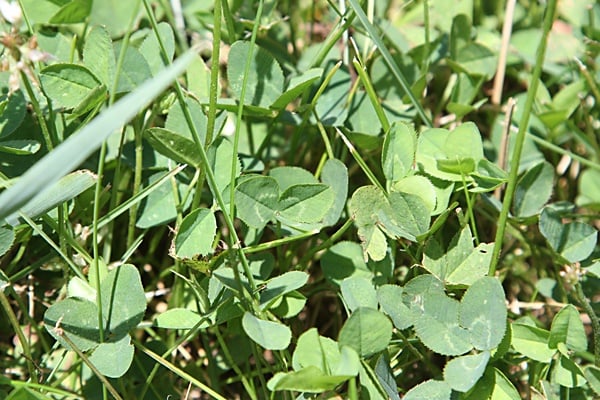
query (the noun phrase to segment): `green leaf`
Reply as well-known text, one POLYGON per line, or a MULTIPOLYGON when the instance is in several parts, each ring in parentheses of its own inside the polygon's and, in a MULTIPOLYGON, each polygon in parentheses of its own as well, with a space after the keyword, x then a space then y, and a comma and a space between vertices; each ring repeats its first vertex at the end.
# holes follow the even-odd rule
POLYGON ((146 299, 139 272, 136 267, 130 264, 123 264, 109 272, 106 278, 101 282, 100 291, 102 298, 102 310, 103 316, 110 318, 105 328, 107 332, 111 333, 117 338, 125 336, 142 321, 146 308, 146 299))
POLYGON ((533 216, 538 214, 551 196, 553 188, 554 168, 547 161, 543 161, 528 169, 518 182, 515 191, 515 195, 513 205, 513 212, 515 216, 523 218, 533 216))
POLYGON ((401 301, 397 301, 403 298, 403 288, 396 285, 382 285, 377 290, 377 299, 383 311, 392 319, 394 326, 398 329, 406 329, 413 325, 419 314, 412 310, 408 306, 401 301))
POLYGON ((262 176, 255 176, 241 182, 235 189, 235 201, 239 218, 252 228, 261 229, 270 221, 273 220, 278 209, 279 197, 279 186, 274 178, 262 176))
POLYGON ((291 186, 284 190, 279 199, 278 211, 278 215, 289 220, 306 223, 312 223, 321 222, 326 213, 333 204, 333 191, 328 185, 322 184, 301 184, 291 186))
POLYGON ((100 343, 94 350, 89 359, 96 368, 104 375, 111 378, 118 378, 124 375, 129 369, 133 361, 134 353, 134 346, 130 343, 132 338, 128 335, 115 342, 110 342, 100 343))
POLYGON ((418 138, 416 161, 420 168, 426 173, 436 178, 446 181, 461 182, 465 179, 468 183, 472 178, 467 175, 474 171, 477 164, 483 157, 483 146, 480 132, 473 123, 468 122, 451 131, 439 128, 433 128, 423 131, 418 138))
POLYGON ((600 368, 593 365, 587 365, 584 369, 584 376, 590 386, 597 396, 600 396, 600 368))
POLYGON ((555 362, 553 364, 551 375, 551 381, 556 384, 570 388, 578 387, 585 385, 586 381, 584 374, 580 366, 564 355, 560 355, 559 359, 555 362))
MULTIPOLYGON (((98 309, 95 303, 78 298, 69 298, 55 303, 48 308, 44 315, 44 325, 52 337, 59 341, 62 346, 70 350, 71 346, 55 331, 56 326, 61 329, 73 343, 79 349, 84 352, 93 348, 100 343, 100 335, 98 327, 98 309)), ((108 315, 104 313, 103 318, 105 319, 108 315)))
POLYGON ((568 217, 575 211, 570 203, 561 202, 548 205, 541 211, 539 222, 539 230, 549 243, 553 250, 570 262, 577 262, 586 259, 594 250, 597 240, 597 230, 591 226, 587 224, 579 222, 563 222, 563 216, 568 217))
POLYGON ((508 178, 507 172, 499 168, 497 165, 486 159, 481 159, 477 165, 477 170, 471 174, 476 186, 468 190, 475 193, 488 192, 494 190, 498 187, 507 182, 508 178))
MULTIPOLYGON (((169 178, 155 188, 142 202, 137 217, 136 226, 143 229, 166 223, 176 218, 177 214, 176 201, 173 191, 173 184, 169 178)), ((153 184, 163 178, 164 174, 159 172, 149 177, 147 187, 153 184)), ((177 182, 177 186, 180 196, 183 191, 183 184, 177 182)), ((187 208, 187 203, 184 208, 187 208)))
MULTIPOLYGON (((232 166, 231 158, 234 157, 233 152, 233 144, 228 140, 221 136, 219 136, 211 143, 207 150, 207 155, 209 162, 209 164, 214 173, 217 189, 222 193, 230 183, 232 166)), ((239 178, 242 168, 238 158, 235 164, 235 171, 234 176, 239 178)))
MULTIPOLYGON (((193 141, 193 135, 185 116, 182 105, 178 102, 174 102, 172 106, 169 109, 165 124, 165 128, 189 139, 193 141)), ((185 105, 191 117, 195 129, 198 134, 200 143, 205 145, 207 133, 207 126, 208 120, 199 102, 191 97, 187 97, 185 100, 185 105)), ((215 130, 213 133, 213 138, 220 125, 218 119, 215 124, 215 130)))
MULTIPOLYGON (((578 189, 579 193, 575 203, 581 207, 593 207, 597 209, 600 205, 600 171, 591 168, 585 170, 579 175, 578 182, 578 189)), ((2 120, 2 116, 0 116, 0 121, 2 120)))
POLYGON ((471 159, 475 160, 477 162, 484 157, 482 139, 480 131, 473 122, 467 122, 460 125, 453 130, 449 132, 443 145, 443 150, 446 158, 450 160, 471 159))
POLYGON ((469 331, 470 340, 474 347, 479 350, 491 350, 497 347, 502 340, 506 329, 506 322, 507 314, 504 291, 499 281, 493 277, 483 277, 476 281, 467 289, 461 301, 460 318, 460 324, 469 331))
MULTIPOLYGON (((328 85, 317 100, 314 112, 324 126, 339 126, 343 125, 348 115, 348 111, 347 101, 351 86, 351 77, 348 71, 342 67, 335 72, 328 85)), ((311 114, 311 122, 316 122, 314 117, 311 114)))
POLYGON ((15 234, 13 229, 9 226, 0 226, 0 257, 6 254, 13 244, 15 239, 15 234))
POLYGON ((71 0, 59 9, 57 13, 53 15, 49 22, 51 24, 72 24, 84 22, 89 15, 92 7, 92 0, 71 0))
POLYGON ((93 26, 90 30, 85 40, 83 50, 83 61, 87 68, 111 91, 115 75, 116 61, 111 38, 107 30, 102 26, 93 26))
POLYGON ((335 284, 340 285, 343 280, 352 276, 363 277, 371 279, 374 275, 365 262, 360 245, 353 242, 343 241, 335 244, 328 249, 323 255, 321 259, 321 267, 326 278, 335 284))
POLYGON ((361 307, 371 308, 376 310, 378 303, 375 288, 371 280, 363 277, 353 276, 342 281, 340 287, 343 301, 351 313, 361 307))
POLYGON ((417 136, 415 130, 403 123, 394 123, 385 136, 382 153, 382 166, 384 174, 387 180, 391 182, 395 182, 407 176, 413 168, 415 164, 415 158, 417 146, 417 136))
POLYGON ((321 174, 321 179, 323 183, 331 187, 334 197, 333 203, 323 218, 323 226, 332 226, 336 224, 345 208, 348 192, 348 172, 344 163, 336 159, 328 159, 323 167, 321 174))
POLYGON ((441 280, 448 284, 455 285, 469 285, 487 274, 488 268, 491 258, 493 244, 479 244, 476 249, 473 245, 473 239, 469 227, 465 226, 453 239, 446 251, 443 250, 440 243, 434 238, 430 239, 426 245, 422 261, 423 267, 441 280))
POLYGON ((575 307, 569 304, 561 309, 555 316, 552 322, 548 344, 549 349, 556 349, 560 343, 566 344, 569 349, 575 351, 583 351, 587 350, 587 338, 584 326, 581 320, 579 313, 575 307))
POLYGON ((167 66, 173 58, 175 51, 175 40, 173 30, 170 24, 162 22, 157 25, 157 32, 151 31, 145 39, 139 49, 141 53, 147 62, 151 72, 155 75, 167 66), (156 35, 159 35, 166 52, 167 60, 164 60, 162 54, 156 35))
POLYGON ((319 369, 322 375, 331 375, 333 371, 340 362, 341 356, 338 344, 332 339, 319 335, 316 328, 311 328, 300 335, 292 359, 292 367, 297 371, 311 366, 319 369))
POLYGON ((393 183, 391 187, 391 191, 409 194, 419 197, 422 201, 428 212, 431 213, 435 210, 437 202, 436 188, 427 177, 419 175, 411 175, 403 178, 393 183))
POLYGON ((156 151, 177 162, 191 165, 197 167, 201 165, 201 159, 195 142, 185 137, 164 128, 155 128, 146 129, 144 136, 156 151))
POLYGON ((242 321, 243 329, 250 338, 265 349, 274 350, 281 350, 285 349, 289 346, 291 339, 291 329, 285 325, 275 322, 263 320, 258 318, 246 311, 243 316, 242 321))
POLYGON ((473 346, 470 342, 469 332, 459 325, 459 314, 460 302, 445 295, 445 293, 434 290, 424 293, 414 304, 410 305, 413 310, 420 310, 422 314, 417 318, 414 324, 414 328, 417 335, 425 346, 437 353, 444 355, 461 355, 471 350, 473 346))
POLYGON ((453 390, 465 393, 470 390, 482 376, 485 370, 487 364, 490 358, 490 353, 486 351, 475 355, 467 355, 455 358, 448 362, 444 368, 444 380, 453 390))
POLYGON ((67 109, 73 109, 83 102, 101 82, 84 66, 75 64, 57 63, 43 68, 40 73, 40 78, 43 89, 47 96, 52 100, 52 104, 55 108, 60 107, 67 109))
POLYGON ((246 86, 244 104, 259 106, 263 108, 267 108, 277 100, 283 92, 284 80, 283 73, 280 66, 270 53, 263 49, 255 45, 253 50, 249 41, 237 41, 230 47, 227 72, 229 85, 232 92, 236 99, 240 100, 241 98, 246 62, 249 54, 252 50, 251 62, 247 79, 248 85, 246 86))
POLYGON ((550 336, 550 332, 546 330, 533 326, 517 323, 512 323, 512 337, 511 344, 516 351, 534 360, 549 364, 556 351, 548 347, 548 340, 550 336))
POLYGON ((281 191, 284 191, 295 185, 308 184, 316 184, 319 182, 312 173, 305 169, 293 166, 284 166, 282 167, 275 167, 269 171, 269 176, 275 179, 277 182, 281 191))
MULTIPOLYGON (((52 400, 53 398, 40 393, 29 388, 25 386, 18 389, 12 391, 4 400, 52 400)), ((7 379, 6 385, 10 385, 10 380, 7 379)))
MULTIPOLYGON (((150 81, 146 82, 129 95, 122 98, 111 107, 105 110, 97 117, 78 131, 70 136, 52 151, 41 159, 23 175, 19 179, 15 184, 0 194, 0 220, 16 211, 38 193, 55 183, 63 176, 72 171, 98 149, 111 133, 126 123, 138 113, 143 108, 152 101, 182 73, 193 58, 193 52, 188 52, 175 62, 167 69, 150 81)), ((63 66, 67 71, 71 65, 59 64, 54 64, 59 66, 48 71, 59 74, 55 77, 50 76, 53 84, 58 82, 63 66)))
POLYGON ((409 390, 403 398, 403 400, 450 400, 452 390, 446 382, 431 379, 423 382, 409 390))
POLYGON ((494 385, 492 393, 490 400, 520 400, 521 396, 514 386, 502 372, 496 368, 493 368, 494 374, 494 385))
POLYGON ((391 192, 388 199, 383 191, 374 186, 363 186, 355 191, 350 201, 349 210, 358 228, 358 234, 363 246, 364 252, 377 261, 384 258, 387 245, 385 238, 380 228, 389 236, 393 238, 406 238, 415 242, 417 236, 426 232, 429 226, 430 216, 426 206, 419 196, 406 193, 391 192))
POLYGON ((309 277, 307 273, 300 271, 290 271, 273 278, 266 282, 265 287, 260 296, 260 304, 261 310, 269 309, 272 304, 284 295, 300 288, 305 285, 309 277))
POLYGON ((397 385, 396 378, 392 369, 390 365, 389 358, 382 354, 378 359, 373 372, 374 372, 379 385, 384 389, 388 397, 388 400, 400 400, 397 385))
POLYGON ((31 155, 37 153, 41 147, 41 143, 36 140, 11 140, 7 141, 0 141, 0 152, 16 155, 31 155))
POLYGON ((271 104, 271 108, 278 110, 282 110, 291 102, 312 86, 311 85, 322 77, 323 73, 323 68, 312 68, 299 75, 292 77, 285 91, 271 104))
MULTIPOLYGON (((119 80, 116 89, 117 93, 123 93, 132 91, 145 81, 152 77, 152 73, 146 60, 137 48, 130 46, 128 46, 126 50, 119 76, 119 80)), ((117 42, 114 46, 115 59, 119 59, 122 44, 121 42, 117 42)))
MULTIPOLYGON (((31 218, 35 218, 49 210, 64 202, 74 198, 95 184, 97 180, 97 176, 88 170, 81 170, 69 174, 63 177, 57 182, 47 189, 33 198, 28 204, 19 210, 24 214, 31 218)), ((16 224, 18 216, 16 213, 6 218, 8 222, 14 225, 16 224)))
POLYGON ((139 3, 120 0, 104 0, 102 1, 93 1, 91 14, 90 17, 90 25, 98 25, 105 26, 113 38, 122 36, 129 29, 131 17, 139 13, 139 3))
POLYGON ((267 382, 267 386, 271 391, 286 390, 313 393, 319 393, 334 389, 342 383, 351 378, 353 376, 331 376, 323 375, 322 371, 313 365, 298 371, 285 373, 278 372, 267 382))
POLYGON ((191 310, 183 308, 173 308, 157 315, 153 322, 154 326, 167 329, 191 329, 199 323, 204 318, 197 313, 191 310))
POLYGON ((340 346, 348 346, 355 350, 362 357, 368 357, 379 352, 384 350, 390 342, 392 333, 392 324, 388 318, 382 313, 374 309, 361 307, 354 311, 349 318, 344 324, 339 335, 339 342, 340 346))
POLYGON ((308 299, 304 295, 297 291, 292 291, 282 297, 278 304, 270 308, 270 311, 277 316, 285 319, 294 317, 298 315, 304 308, 308 299))
POLYGON ((4 95, 0 96, 0 138, 5 138, 14 132, 23 122, 27 113, 27 103, 21 90, 18 90, 9 95, 4 95))
POLYGON ((179 259, 195 259, 198 255, 205 256, 214 252, 212 247, 216 234, 217 223, 213 211, 203 208, 198 208, 186 216, 181 223, 174 240, 174 250, 175 256, 179 259))

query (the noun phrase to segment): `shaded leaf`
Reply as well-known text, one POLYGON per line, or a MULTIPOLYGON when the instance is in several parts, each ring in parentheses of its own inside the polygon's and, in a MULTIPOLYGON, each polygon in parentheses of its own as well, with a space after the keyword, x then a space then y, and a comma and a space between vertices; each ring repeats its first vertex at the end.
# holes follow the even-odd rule
POLYGON ((323 226, 332 226, 338 221, 345 207, 348 194, 348 172, 344 163, 336 159, 328 159, 323 167, 321 174, 321 179, 323 183, 331 187, 334 197, 333 204, 328 210, 323 218, 323 226))
POLYGON ((515 191, 515 195, 513 205, 513 212, 516 217, 529 217, 538 214, 551 196, 553 188, 554 170, 552 166, 548 162, 544 161, 528 169, 518 182, 515 191))
POLYGON ((101 282, 100 289, 102 300, 102 315, 110 318, 105 328, 107 332, 111 333, 117 338, 125 336, 142 321, 146 308, 146 299, 139 272, 136 267, 130 264, 123 264, 109 272, 105 279, 101 282))
POLYGON ((262 229, 267 223, 273 219, 278 209, 279 197, 279 188, 276 180, 270 177, 260 176, 255 176, 241 182, 235 189, 235 200, 239 218, 243 220, 248 226, 258 229, 262 229))
POLYGON ((282 193, 279 199, 278 214, 284 218, 294 221, 308 223, 320 222, 333 203, 333 191, 328 185, 322 184, 301 184, 291 186, 282 193))
POLYGON ((173 58, 175 51, 175 40, 173 30, 170 24, 162 22, 157 25, 157 31, 152 30, 144 40, 139 50, 147 62, 151 72, 155 75, 168 65, 173 58), (158 40, 156 36, 158 34, 160 37, 166 53, 167 60, 164 60, 158 40))
POLYGON ((570 262, 575 262, 585 260, 593 251, 597 241, 597 230, 591 226, 587 224, 579 222, 570 222, 564 223, 563 216, 568 216, 573 213, 574 209, 569 203, 560 202, 548 205, 542 211, 539 221, 539 230, 549 243, 553 250, 570 262))
POLYGON ((93 26, 90 30, 85 40, 83 50, 83 60, 88 69, 110 90, 112 89, 116 65, 116 61, 111 38, 107 30, 102 26, 93 26))
POLYGON ((274 301, 280 298, 284 295, 300 288, 305 285, 309 277, 307 273, 300 271, 289 271, 267 281, 265 287, 260 296, 260 305, 262 310, 267 309, 272 305, 274 301))
POLYGON ((248 73, 247 82, 252 84, 246 85, 244 104, 247 104, 267 108, 276 101, 283 92, 284 80, 283 73, 280 66, 270 53, 263 49, 255 45, 253 50, 249 41, 237 41, 230 47, 227 72, 229 85, 236 99, 240 100, 243 86, 245 67, 249 53, 252 52, 250 67, 248 73))
MULTIPOLYGON (((98 309, 95 303, 85 300, 77 298, 69 298, 55 303, 48 308, 44 315, 44 325, 52 337, 59 341, 61 345, 67 349, 71 349, 71 346, 59 335, 55 329, 57 326, 62 329, 65 335, 82 351, 86 351, 92 349, 100 343, 100 335, 98 325, 98 309)), ((108 316, 104 313, 103 318, 108 316)))
POLYGON ((397 181, 407 176, 412 169, 415 162, 415 157, 417 142, 417 136, 415 130, 403 123, 392 124, 392 126, 385 136, 382 153, 382 166, 384 174, 387 180, 391 182, 397 181))

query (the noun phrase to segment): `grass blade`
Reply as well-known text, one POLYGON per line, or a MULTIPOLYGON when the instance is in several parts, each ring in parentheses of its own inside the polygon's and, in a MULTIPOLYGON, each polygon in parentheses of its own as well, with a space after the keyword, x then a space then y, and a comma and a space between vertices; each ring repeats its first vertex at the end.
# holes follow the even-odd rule
POLYGON ((72 171, 101 146, 102 142, 108 138, 113 132, 125 124, 164 91, 187 67, 194 57, 194 51, 188 51, 170 66, 107 109, 96 118, 78 132, 71 136, 35 164, 12 186, 0 195, 0 220, 16 211, 28 202, 37 194, 59 180, 63 176, 72 171))

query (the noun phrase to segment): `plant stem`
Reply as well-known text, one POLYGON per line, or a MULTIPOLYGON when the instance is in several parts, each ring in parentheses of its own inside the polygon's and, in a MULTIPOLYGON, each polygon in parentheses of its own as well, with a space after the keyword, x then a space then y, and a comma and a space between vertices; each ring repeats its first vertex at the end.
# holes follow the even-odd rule
POLYGON ((0 289, 0 304, 5 311, 8 317, 10 323, 13 329, 17 336, 22 348, 27 362, 27 366, 28 370, 30 376, 33 381, 37 381, 38 379, 37 371, 35 365, 34 365, 30 347, 28 342, 21 328, 18 320, 5 294, 3 289, 0 289))
POLYGON ((594 363, 596 367, 600 367, 600 321, 589 301, 585 295, 580 280, 574 286, 577 300, 588 315, 590 319, 592 328, 594 345, 594 363))
POLYGON ((494 247, 488 273, 491 276, 495 275, 504 237, 504 234, 513 197, 516 187, 521 156, 529 122, 530 115, 532 111, 542 71, 546 49, 548 36, 554 20, 557 0, 549 0, 544 21, 542 38, 537 49, 536 63, 531 78, 531 83, 526 100, 521 120, 519 122, 519 128, 515 142, 511 163, 509 178, 504 198, 503 205, 499 218, 494 247))

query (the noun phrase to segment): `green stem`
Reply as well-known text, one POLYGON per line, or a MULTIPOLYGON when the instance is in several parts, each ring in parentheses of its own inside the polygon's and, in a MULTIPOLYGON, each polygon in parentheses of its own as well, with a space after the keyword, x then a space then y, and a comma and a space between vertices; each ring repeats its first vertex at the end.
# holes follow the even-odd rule
MULTIPOLYGON (((174 86, 177 97, 187 124, 190 129, 199 154, 209 187, 221 211, 230 235, 231 247, 237 250, 242 267, 250 285, 252 293, 257 293, 255 281, 250 269, 248 261, 240 245, 240 241, 231 216, 228 212, 226 205, 221 192, 219 191, 214 173, 210 165, 204 144, 200 140, 198 131, 194 123, 188 107, 186 105, 185 96, 179 82, 175 81, 174 86)), ((244 288, 243 296, 242 300, 252 301, 252 295, 247 292, 239 277, 239 272, 237 263, 233 263, 232 267, 236 276, 239 285, 244 288)), ((144 0, 144 4, 146 8, 149 20, 156 34, 157 32, 157 23, 149 5, 148 0, 144 0)), ((157 33, 156 37, 159 44, 162 43, 162 39, 157 33)), ((215 8, 220 7, 220 0, 215 1, 215 8)), ((210 102, 209 104, 209 124, 211 119, 210 102)), ((164 46, 161 44, 161 52, 163 52, 164 46)), ((216 103, 212 105, 216 110, 216 103)), ((207 135, 211 132, 210 130, 207 135)))
POLYGON ((543 34, 541 40, 537 49, 536 62, 531 79, 531 83, 525 103, 521 120, 519 122, 519 128, 515 142, 510 168, 509 179, 504 198, 503 205, 498 222, 498 228, 496 232, 494 247, 488 273, 491 276, 495 275, 504 238, 504 234, 513 197, 516 187, 522 151, 533 106, 536 96, 545 56, 548 36, 554 20, 557 0, 549 0, 543 26, 543 34))
POLYGON ((378 180, 375 175, 371 170, 366 163, 362 158, 356 149, 346 136, 336 126, 336 130, 349 150, 351 154, 357 163, 366 175, 373 185, 377 187, 385 193, 386 191, 385 189, 378 180))
POLYGON ((578 281, 574 286, 577 300, 588 315, 590 319, 592 328, 594 344, 594 363, 596 367, 600 367, 600 321, 598 317, 586 296, 585 295, 581 283, 578 281))
POLYGON ((204 384, 192 376, 176 366, 157 354, 147 349, 143 346, 138 341, 134 339, 133 342, 136 347, 142 352, 151 358, 156 361, 164 367, 183 379, 195 385, 203 391, 214 398, 218 400, 226 400, 226 398, 222 396, 218 393, 213 390, 208 386, 204 384))
MULTIPOLYGON (((231 167, 229 199, 229 214, 234 217, 235 214, 235 190, 236 170, 239 162, 238 153, 240 135, 240 131, 242 124, 242 118, 245 100, 246 90, 249 84, 248 79, 250 72, 255 45, 263 9, 264 1, 260 0, 258 6, 250 40, 250 48, 246 60, 244 71, 240 96, 240 100, 238 104, 236 115, 236 121, 233 141, 233 145, 231 159, 231 167)), ((221 1, 215 2, 220 5, 221 1)))
POLYGON ((98 165, 98 175, 95 187, 94 194, 92 233, 93 265, 95 273, 94 280, 94 285, 97 290, 96 297, 98 312, 98 321, 100 342, 104 342, 104 326, 102 312, 102 298, 100 288, 101 279, 100 275, 99 260, 100 255, 99 251, 98 222, 100 211, 100 197, 102 189, 102 185, 107 147, 106 142, 104 142, 101 147, 98 165))
POLYGON ((53 140, 49 129, 45 119, 39 103, 36 97, 32 85, 24 71, 20 71, 22 81, 24 85, 31 102, 33 109, 39 123, 46 146, 49 152, 54 149, 54 145, 53 140))
POLYGON ((427 115, 423 107, 413 93, 409 84, 389 51, 375 30, 374 26, 369 21, 357 0, 349 0, 356 15, 367 31, 371 40, 375 43, 384 60, 390 69, 392 73, 414 106, 423 123, 428 127, 432 127, 433 125, 431 120, 427 115))
POLYGON ((28 370, 30 376, 33 381, 37 381, 38 379, 37 370, 33 362, 32 354, 30 349, 29 342, 23 333, 18 320, 3 290, 0 289, 0 303, 5 311, 8 317, 10 323, 14 331, 17 335, 18 339, 20 343, 27 362, 26 362, 28 370))
POLYGON ((116 400, 122 400, 122 398, 119 394, 110 383, 108 380, 96 367, 88 358, 65 333, 60 326, 55 326, 54 330, 57 334, 59 336, 70 346, 97 377, 101 382, 106 389, 111 393, 116 400))

